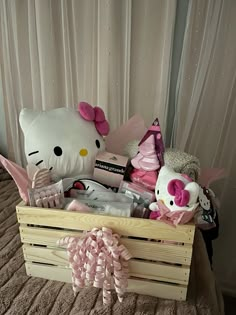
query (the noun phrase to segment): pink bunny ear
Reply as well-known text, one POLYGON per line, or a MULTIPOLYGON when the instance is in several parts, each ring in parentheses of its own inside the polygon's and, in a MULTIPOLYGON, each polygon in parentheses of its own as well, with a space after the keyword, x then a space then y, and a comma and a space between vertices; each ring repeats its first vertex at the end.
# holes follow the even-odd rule
POLYGON ((78 110, 82 118, 88 121, 94 121, 95 119, 95 111, 93 107, 89 104, 85 102, 80 102, 78 106, 78 110))
POLYGON ((3 166, 13 178, 18 188, 21 198, 26 202, 28 202, 28 192, 29 182, 26 170, 21 167, 15 163, 7 159, 1 155, 0 156, 0 161, 3 166))

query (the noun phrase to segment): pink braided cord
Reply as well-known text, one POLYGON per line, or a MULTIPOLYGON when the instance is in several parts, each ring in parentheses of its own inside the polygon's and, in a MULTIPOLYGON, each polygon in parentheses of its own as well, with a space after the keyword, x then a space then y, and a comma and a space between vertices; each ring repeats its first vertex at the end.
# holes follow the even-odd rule
POLYGON ((119 301, 122 302, 124 294, 126 291, 128 284, 128 260, 132 257, 124 245, 119 245, 120 236, 112 233, 112 230, 104 227, 101 229, 95 228, 89 232, 84 232, 81 237, 72 237, 68 236, 61 239, 56 243, 60 246, 66 246, 69 262, 72 269, 72 285, 74 293, 78 292, 79 289, 89 285, 103 289, 103 304, 111 304, 111 289, 115 288, 119 301))

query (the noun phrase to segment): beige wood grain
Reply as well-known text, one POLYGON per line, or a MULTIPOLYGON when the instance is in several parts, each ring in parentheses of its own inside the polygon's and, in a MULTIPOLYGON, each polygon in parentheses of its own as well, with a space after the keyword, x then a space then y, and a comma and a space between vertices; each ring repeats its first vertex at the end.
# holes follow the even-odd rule
MULTIPOLYGON (((189 268, 183 267, 160 263, 154 262, 143 261, 143 260, 132 259, 129 263, 129 270, 130 276, 135 276, 140 278, 157 280, 162 281, 174 283, 187 284, 189 276, 189 268)), ((26 261, 33 262, 52 264, 57 265, 55 266, 69 267, 68 257, 66 251, 63 249, 54 249, 43 247, 36 247, 28 245, 23 245, 24 257, 26 261)))
POLYGON ((26 206, 19 205, 16 207, 17 211, 18 222, 25 224, 33 224, 79 230, 90 230, 95 227, 99 228, 104 227, 111 228, 114 233, 121 235, 156 239, 180 242, 191 244, 193 243, 194 233, 195 229, 194 224, 180 225, 175 228, 162 222, 151 220, 136 218, 129 218, 99 215, 74 212, 70 211, 39 208, 35 208, 26 206))
MULTIPOLYGON (((146 280, 136 279, 129 279, 128 292, 135 292, 139 294, 142 294, 154 296, 162 298, 172 299, 179 300, 185 300, 186 298, 187 289, 186 286, 177 285, 165 284, 159 282, 146 280)), ((51 280, 62 281, 62 282, 71 283, 71 270, 68 268, 54 266, 50 266, 27 262, 25 263, 27 275, 35 277, 38 277, 51 280)))
MULTIPOLYGON (((130 252, 132 257, 145 259, 150 260, 154 260, 187 265, 191 265, 192 246, 188 244, 185 246, 169 244, 165 244, 157 242, 153 242, 146 240, 138 240, 125 238, 121 238, 120 242, 125 245, 130 252)), ((20 233, 22 242, 30 244, 46 245, 52 247, 57 247, 56 244, 57 240, 69 235, 72 236, 81 236, 82 233, 73 231, 59 230, 52 229, 48 228, 40 228, 34 227, 20 226, 20 233)))

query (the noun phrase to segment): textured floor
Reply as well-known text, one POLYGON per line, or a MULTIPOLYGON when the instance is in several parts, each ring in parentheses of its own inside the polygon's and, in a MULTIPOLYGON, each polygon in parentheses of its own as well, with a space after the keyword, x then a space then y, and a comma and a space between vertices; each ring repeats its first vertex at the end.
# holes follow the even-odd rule
POLYGON ((14 183, 6 173, 0 168, 0 315, 4 314, 11 315, 33 315, 37 314, 42 315, 46 314, 59 315, 65 314, 76 315, 110 315, 114 314, 121 315, 187 315, 211 315, 223 314, 221 300, 221 296, 216 288, 214 278, 211 273, 203 243, 201 239, 196 239, 194 252, 198 253, 193 260, 193 266, 191 276, 191 285, 189 291, 189 296, 187 302, 179 302, 138 295, 133 293, 127 294, 122 304, 118 302, 114 294, 112 306, 103 307, 102 302, 102 295, 100 290, 93 288, 81 290, 75 298, 73 295, 71 285, 63 283, 28 277, 25 272, 23 257, 15 210, 16 203, 20 201, 18 193, 14 183))

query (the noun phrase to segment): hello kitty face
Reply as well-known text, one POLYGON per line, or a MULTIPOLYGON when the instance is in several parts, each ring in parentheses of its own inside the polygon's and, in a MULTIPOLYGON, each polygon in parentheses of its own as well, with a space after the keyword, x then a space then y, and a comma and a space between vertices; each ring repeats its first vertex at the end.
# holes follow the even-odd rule
POLYGON ((67 108, 58 108, 52 110, 40 112, 29 109, 23 109, 20 114, 20 124, 24 134, 25 146, 25 152, 28 163, 32 163, 36 165, 40 168, 47 168, 59 178, 72 177, 80 175, 92 175, 96 156, 99 151, 105 151, 105 145, 102 135, 98 131, 93 121, 85 118, 77 111, 67 108))
POLYGON ((197 183, 193 182, 185 175, 180 174, 175 172, 166 166, 163 166, 160 170, 155 190, 156 199, 162 201, 165 206, 171 211, 185 210, 186 211, 193 211, 197 205, 197 201, 199 193, 199 186, 197 183))
MULTIPOLYGON (((202 208, 205 210, 209 211, 211 208, 211 203, 207 196, 204 192, 204 190, 201 186, 200 188, 199 193, 199 202, 202 208)), ((207 189, 206 192, 207 193, 208 193, 207 189)))

